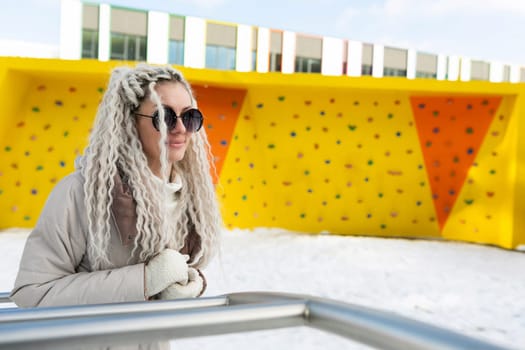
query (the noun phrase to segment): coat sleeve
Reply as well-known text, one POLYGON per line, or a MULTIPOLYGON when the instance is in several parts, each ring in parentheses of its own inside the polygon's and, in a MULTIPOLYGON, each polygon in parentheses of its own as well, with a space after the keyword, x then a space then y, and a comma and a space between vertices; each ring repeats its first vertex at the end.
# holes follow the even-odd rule
POLYGON ((81 176, 69 175, 57 185, 50 195, 35 227, 27 239, 15 284, 10 296, 11 300, 21 307, 51 306, 85 304, 96 304, 145 300, 144 291, 144 264, 138 264, 100 271, 86 272, 79 272, 79 267, 86 253, 86 219, 81 176))

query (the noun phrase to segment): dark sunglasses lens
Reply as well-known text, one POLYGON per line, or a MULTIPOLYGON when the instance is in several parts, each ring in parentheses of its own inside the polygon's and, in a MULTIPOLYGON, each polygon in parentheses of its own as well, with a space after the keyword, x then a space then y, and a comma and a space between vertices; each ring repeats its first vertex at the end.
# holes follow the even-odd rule
POLYGON ((157 111, 155 111, 152 116, 152 121, 154 128, 158 131, 160 131, 159 122, 159 112, 157 111))
POLYGON ((203 122, 203 118, 202 114, 199 110, 195 109, 191 109, 181 114, 182 121, 187 131, 192 132, 197 132, 202 126, 203 122))
POLYGON ((167 126, 168 130, 170 130, 170 131, 176 127, 177 119, 177 117, 174 111, 170 108, 166 108, 164 109, 165 115, 165 122, 167 126))
MULTIPOLYGON (((165 108, 164 111, 164 116, 165 114, 164 120, 168 130, 171 130, 176 127, 176 123, 177 119, 175 112, 171 109, 169 108, 165 108)), ((152 121, 154 128, 158 131, 160 131, 160 121, 159 112, 155 111, 152 116, 152 121)))

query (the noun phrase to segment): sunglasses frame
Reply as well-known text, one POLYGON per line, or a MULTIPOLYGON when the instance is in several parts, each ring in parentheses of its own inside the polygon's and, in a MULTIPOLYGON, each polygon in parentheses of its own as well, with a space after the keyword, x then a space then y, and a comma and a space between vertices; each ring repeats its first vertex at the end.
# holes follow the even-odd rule
MULTIPOLYGON (((185 110, 179 117, 176 113, 172 108, 163 105, 165 116, 165 120, 169 131, 173 130, 176 126, 177 122, 177 119, 181 119, 181 121, 185 128, 190 132, 198 132, 202 127, 204 118, 202 112, 196 108, 192 108, 185 110), (191 123, 192 119, 199 119, 199 126, 194 130, 190 130, 186 124, 185 120, 191 123), (197 112, 200 117, 195 117, 193 114, 197 112), (191 116, 184 118, 187 113, 191 113, 191 116), (166 120, 168 118, 170 118, 168 123, 166 120)), ((157 110, 151 115, 147 115, 139 113, 133 113, 137 116, 148 118, 152 119, 152 123, 155 129, 160 132, 160 124, 159 111, 157 110)))

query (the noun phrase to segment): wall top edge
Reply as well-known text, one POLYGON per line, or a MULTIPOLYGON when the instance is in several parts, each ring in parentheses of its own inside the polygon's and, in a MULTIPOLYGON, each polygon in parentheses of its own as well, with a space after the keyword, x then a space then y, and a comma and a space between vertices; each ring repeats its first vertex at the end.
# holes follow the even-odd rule
MULTIPOLYGON (((308 74, 304 73, 286 74, 278 72, 265 73, 228 71, 208 69, 198 69, 179 66, 174 66, 179 69, 192 84, 215 86, 227 88, 268 87, 289 87, 310 89, 314 87, 321 89, 348 89, 378 91, 407 92, 413 94, 429 93, 444 94, 478 94, 513 95, 525 93, 525 83, 494 83, 486 81, 443 81, 420 79, 409 79, 402 77, 388 77, 376 78, 368 76, 355 77, 343 76, 329 76, 318 74, 308 74)), ((123 61, 73 60, 38 58, 0 57, 0 73, 4 74, 7 71, 14 71, 44 78, 73 77, 92 78, 108 77, 113 68, 120 66, 134 67, 139 62, 123 61)))

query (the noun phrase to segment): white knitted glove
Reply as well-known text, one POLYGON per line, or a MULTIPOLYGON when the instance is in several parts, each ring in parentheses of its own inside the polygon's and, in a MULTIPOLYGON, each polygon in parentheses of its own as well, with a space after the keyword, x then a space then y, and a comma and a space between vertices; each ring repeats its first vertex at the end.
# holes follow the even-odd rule
POLYGON ((188 266, 186 262, 190 259, 188 255, 183 255, 177 251, 172 249, 165 249, 163 251, 148 262, 145 267, 145 296, 148 298, 157 294, 176 282, 187 283, 188 279, 188 266))
POLYGON ((168 300, 186 298, 194 298, 198 296, 203 292, 204 284, 203 278, 200 276, 199 272, 195 269, 190 267, 188 270, 189 279, 186 284, 180 283, 174 283, 161 292, 160 299, 164 300, 168 300))

